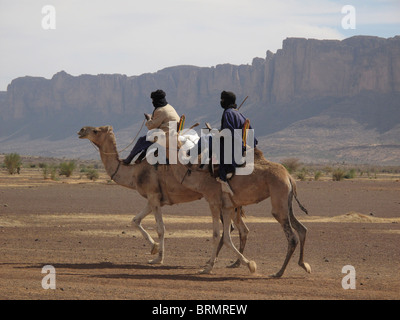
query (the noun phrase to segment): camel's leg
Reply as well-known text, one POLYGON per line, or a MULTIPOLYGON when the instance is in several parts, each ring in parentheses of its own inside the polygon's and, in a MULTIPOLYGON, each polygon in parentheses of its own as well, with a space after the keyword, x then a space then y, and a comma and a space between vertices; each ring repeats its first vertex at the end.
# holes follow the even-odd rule
POLYGON ((220 209, 218 205, 211 205, 210 203, 210 209, 212 214, 213 226, 213 250, 212 255, 208 262, 207 261, 205 268, 199 273, 205 274, 209 274, 212 270, 216 260, 217 255, 219 251, 220 233, 220 222, 219 224, 220 209))
POLYGON ((231 248, 232 250, 237 256, 239 260, 248 266, 249 269, 253 274, 256 270, 256 263, 245 258, 242 253, 239 252, 233 244, 232 241, 230 233, 230 228, 231 224, 230 223, 232 219, 234 212, 234 208, 223 208, 222 210, 224 234, 224 244, 231 248))
MULTIPOLYGON (((220 239, 217 249, 216 257, 218 257, 219 253, 223 246, 224 242, 224 233, 223 233, 221 238, 220 239)), ((232 224, 231 225, 230 232, 233 232, 234 228, 232 224)), ((222 219, 222 214, 220 217, 221 224, 223 222, 222 219)))
POLYGON ((311 268, 309 264, 305 262, 303 257, 304 255, 304 247, 306 238, 307 228, 294 216, 293 211, 290 204, 289 212, 290 220, 291 224, 292 223, 293 227, 297 232, 299 237, 300 243, 300 252, 299 261, 298 263, 306 272, 311 273, 311 268))
MULTIPOLYGON (((248 227, 247 226, 244 222, 242 218, 241 211, 243 210, 242 207, 238 207, 236 212, 236 216, 233 220, 234 223, 239 232, 240 242, 240 246, 239 251, 242 255, 244 251, 244 249, 246 244, 249 231, 248 227)), ((237 260, 237 261, 232 264, 227 267, 229 268, 235 268, 239 267, 241 263, 240 259, 237 260)))
MULTIPOLYGON (((224 242, 224 233, 223 233, 218 244, 216 256, 218 257, 219 253, 223 246, 224 242)), ((233 225, 231 228, 231 233, 233 230, 233 225)))
POLYGON ((162 210, 158 207, 156 208, 155 209, 155 217, 157 225, 157 232, 159 239, 159 246, 158 255, 159 256, 154 259, 149 261, 150 264, 161 264, 163 263, 164 255, 164 243, 165 227, 162 216, 161 211, 162 210))
POLYGON ((289 211, 287 197, 284 202, 282 198, 281 204, 277 203, 274 199, 271 198, 272 210, 272 214, 281 225, 288 241, 288 245, 286 257, 284 262, 281 268, 273 277, 280 277, 282 276, 293 253, 298 243, 298 239, 291 226, 288 213, 289 211))
POLYGON ((151 254, 156 254, 158 251, 159 245, 153 239, 150 235, 143 227, 141 224, 142 219, 144 219, 147 215, 151 213, 152 211, 151 207, 149 203, 147 203, 144 209, 137 215, 132 219, 132 224, 134 224, 140 231, 145 239, 150 242, 151 246, 152 244, 151 254))
MULTIPOLYGON (((244 222, 241 215, 242 207, 239 207, 235 209, 235 219, 233 219, 233 221, 235 225, 239 232, 240 244, 239 252, 243 255, 244 249, 246 244, 249 231, 248 227, 247 226, 244 222)), ((237 261, 232 264, 227 266, 227 268, 237 268, 241 265, 241 260, 239 258, 237 261)), ((217 258, 221 249, 224 243, 224 234, 223 234, 220 240, 217 251, 217 258)), ((231 225, 230 233, 231 232, 232 233, 234 229, 235 228, 231 225)), ((222 216, 221 219, 222 221, 222 216)))

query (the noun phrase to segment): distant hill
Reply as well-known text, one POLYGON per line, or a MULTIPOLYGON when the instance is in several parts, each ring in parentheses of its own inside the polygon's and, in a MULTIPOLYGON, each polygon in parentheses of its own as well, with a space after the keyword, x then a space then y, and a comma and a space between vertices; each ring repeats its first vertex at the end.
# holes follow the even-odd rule
POLYGON ((218 104, 221 90, 235 91, 239 105, 246 96, 250 96, 241 110, 251 120, 262 149, 268 158, 278 161, 286 157, 297 157, 307 162, 338 161, 389 164, 400 164, 400 36, 388 39, 366 36, 357 36, 343 40, 322 40, 291 38, 284 40, 282 48, 275 53, 267 51, 265 58, 254 58, 251 65, 239 65, 223 64, 208 68, 192 66, 177 66, 138 76, 129 76, 118 74, 108 74, 72 76, 62 70, 49 79, 27 76, 14 79, 5 92, 0 92, 0 153, 16 152, 23 154, 64 157, 97 158, 97 154, 88 144, 76 139, 76 132, 83 126, 112 124, 117 134, 117 142, 122 147, 126 146, 135 135, 143 118, 143 113, 152 111, 150 93, 159 88, 166 90, 168 102, 174 106, 180 114, 186 114, 186 125, 206 121, 218 126, 222 110, 218 104))

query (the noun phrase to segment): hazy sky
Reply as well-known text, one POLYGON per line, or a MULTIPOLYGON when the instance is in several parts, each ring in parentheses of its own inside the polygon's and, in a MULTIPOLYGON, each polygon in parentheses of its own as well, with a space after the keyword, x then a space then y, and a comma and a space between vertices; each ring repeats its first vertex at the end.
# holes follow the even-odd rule
POLYGON ((275 52, 280 48, 284 39, 288 37, 300 37, 322 39, 342 39, 358 34, 379 36, 387 38, 400 34, 400 0, 347 0, 343 1, 311 0, 142 0, 45 0, 0 0, 0 90, 4 91, 12 79, 27 75, 51 78, 53 74, 63 70, 72 75, 110 73, 121 73, 129 76, 158 71, 166 67, 186 64, 209 67, 224 63, 241 64, 250 64, 255 56, 265 58, 267 49, 275 52), (355 10, 355 29, 343 29, 342 20, 350 17, 348 12, 341 13, 344 5, 352 5, 355 10), (55 10, 55 29, 44 29, 42 25, 50 26, 52 16, 46 11, 42 13, 44 5, 52 5, 55 10))

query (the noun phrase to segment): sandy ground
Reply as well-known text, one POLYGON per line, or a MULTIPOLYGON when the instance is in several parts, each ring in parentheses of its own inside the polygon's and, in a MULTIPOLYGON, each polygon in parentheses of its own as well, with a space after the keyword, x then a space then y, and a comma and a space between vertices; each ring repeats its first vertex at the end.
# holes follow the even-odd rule
MULTIPOLYGON (((278 271, 284 259, 287 243, 280 226, 271 216, 269 200, 247 207, 245 221, 250 229, 249 239, 245 252, 246 257, 256 261, 258 268, 254 275, 244 266, 234 270, 225 267, 236 258, 224 247, 211 275, 203 275, 198 272, 211 255, 211 220, 206 202, 202 200, 163 208, 166 226, 166 256, 163 266, 148 265, 147 261, 151 259, 150 246, 129 223, 146 203, 136 192, 102 180, 95 182, 76 178, 57 181, 43 180, 39 173, 33 171, 13 176, 0 171, 0 299, 167 299, 190 300, 200 299, 221 300, 307 299, 400 299, 400 183, 398 179, 380 180, 353 180, 337 182, 327 181, 298 182, 299 197, 310 213, 307 217, 295 206, 295 215, 309 228, 305 251, 305 260, 312 266, 312 273, 308 274, 297 265, 298 249, 295 253, 283 277, 276 279, 268 276, 278 271), (41 273, 45 264, 55 267, 56 289, 43 289, 42 280, 47 274, 41 273), (342 272, 342 267, 352 265, 356 273, 355 289, 343 290, 342 281, 347 274, 342 272)), ((145 218, 143 225, 156 237, 154 217, 145 218)), ((238 244, 237 231, 233 232, 234 243, 238 244)))

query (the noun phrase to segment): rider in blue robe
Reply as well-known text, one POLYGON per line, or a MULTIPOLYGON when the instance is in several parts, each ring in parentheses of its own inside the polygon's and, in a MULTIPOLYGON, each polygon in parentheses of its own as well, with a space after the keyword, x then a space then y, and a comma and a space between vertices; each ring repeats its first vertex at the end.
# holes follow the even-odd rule
MULTIPOLYGON (((221 138, 220 149, 220 157, 219 176, 222 181, 227 181, 227 175, 230 176, 235 172, 235 168, 238 166, 234 158, 234 139, 235 135, 234 130, 237 129, 242 129, 245 123, 246 119, 237 109, 236 101, 236 97, 233 92, 229 92, 223 91, 221 94, 221 99, 220 106, 224 109, 221 120, 221 130, 225 129, 229 129, 232 134, 232 154, 228 155, 224 154, 224 142, 221 138), (229 156, 230 160, 227 160, 229 156)), ((241 139, 242 145, 242 155, 245 150, 244 143, 242 140, 242 134, 237 138, 241 139)), ((254 148, 258 142, 256 138, 254 138, 254 148)))

